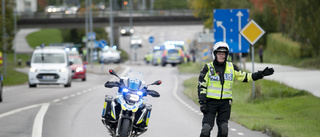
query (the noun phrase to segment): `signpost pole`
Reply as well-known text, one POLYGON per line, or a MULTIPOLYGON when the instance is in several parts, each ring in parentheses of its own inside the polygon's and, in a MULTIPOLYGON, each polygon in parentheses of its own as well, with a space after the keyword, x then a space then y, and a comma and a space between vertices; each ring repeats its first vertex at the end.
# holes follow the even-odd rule
MULTIPOLYGON (((251 54, 252 60, 252 74, 254 71, 254 47, 255 46, 251 45, 252 49, 251 48, 252 52, 252 56, 251 54)), ((252 82, 252 94, 253 100, 255 97, 255 84, 253 80, 252 82)))
MULTIPOLYGON (((254 20, 251 20, 240 32, 240 33, 250 44, 252 48, 251 50, 252 56, 251 54, 252 60, 252 74, 254 71, 254 46, 253 46, 257 41, 265 32, 258 24, 256 24, 254 20)), ((255 86, 253 81, 252 83, 252 94, 253 100, 255 97, 255 86)))

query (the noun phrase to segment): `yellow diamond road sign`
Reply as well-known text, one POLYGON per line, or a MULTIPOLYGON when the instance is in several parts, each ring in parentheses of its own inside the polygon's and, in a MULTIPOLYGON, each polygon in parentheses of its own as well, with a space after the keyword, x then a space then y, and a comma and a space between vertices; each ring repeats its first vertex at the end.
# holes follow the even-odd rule
POLYGON ((251 20, 240 32, 241 35, 252 45, 253 45, 257 42, 256 41, 260 39, 265 32, 254 20, 251 20))

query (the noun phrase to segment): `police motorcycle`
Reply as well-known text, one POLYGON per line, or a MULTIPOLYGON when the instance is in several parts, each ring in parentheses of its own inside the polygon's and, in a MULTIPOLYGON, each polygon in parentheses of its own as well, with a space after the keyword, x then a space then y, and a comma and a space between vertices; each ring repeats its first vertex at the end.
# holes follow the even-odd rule
POLYGON ((160 97, 160 94, 156 91, 147 89, 149 85, 159 85, 163 82, 159 80, 147 85, 145 83, 142 78, 142 72, 134 72, 132 71, 128 73, 126 77, 119 77, 114 70, 110 69, 109 73, 119 78, 119 81, 108 81, 105 83, 105 87, 108 88, 118 87, 118 91, 114 100, 112 95, 105 95, 105 102, 102 114, 102 122, 106 127, 110 133, 111 137, 136 137, 142 134, 147 131, 148 124, 152 107, 150 104, 145 103, 146 99, 145 96, 149 95, 153 97, 160 97))

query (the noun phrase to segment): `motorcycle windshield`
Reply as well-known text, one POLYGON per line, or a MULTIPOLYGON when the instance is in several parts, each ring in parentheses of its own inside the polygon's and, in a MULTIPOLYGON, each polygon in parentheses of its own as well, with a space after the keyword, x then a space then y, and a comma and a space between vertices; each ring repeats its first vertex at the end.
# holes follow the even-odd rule
POLYGON ((143 73, 141 72, 130 71, 127 76, 128 78, 128 88, 132 90, 138 90, 142 88, 143 86, 143 73))

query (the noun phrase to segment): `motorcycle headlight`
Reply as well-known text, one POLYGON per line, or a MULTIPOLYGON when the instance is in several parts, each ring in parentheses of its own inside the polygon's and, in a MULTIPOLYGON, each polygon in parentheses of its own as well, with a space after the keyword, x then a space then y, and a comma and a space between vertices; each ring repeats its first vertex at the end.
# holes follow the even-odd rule
POLYGON ((143 94, 143 92, 141 91, 137 91, 137 95, 142 96, 143 94))
POLYGON ((35 67, 31 67, 30 70, 30 72, 36 72, 37 70, 35 67))
POLYGON ((126 92, 125 93, 129 91, 128 89, 124 88, 123 87, 122 92, 126 92))
POLYGON ((66 72, 67 70, 68 69, 64 67, 60 69, 60 72, 66 72))
POLYGON ((80 72, 84 71, 83 67, 77 67, 76 70, 76 72, 80 72))

